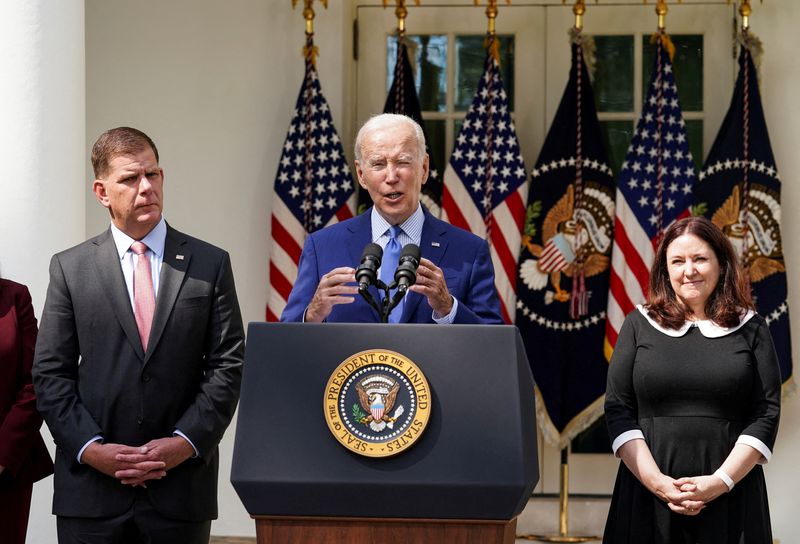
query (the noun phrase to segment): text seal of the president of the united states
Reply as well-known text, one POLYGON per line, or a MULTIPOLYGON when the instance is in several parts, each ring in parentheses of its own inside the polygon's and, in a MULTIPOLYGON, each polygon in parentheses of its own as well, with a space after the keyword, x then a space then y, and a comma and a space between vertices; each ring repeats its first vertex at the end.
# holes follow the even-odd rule
POLYGON ((419 439, 427 425, 431 408, 431 392, 426 378, 418 366, 402 354, 383 349, 361 351, 349 357, 336 368, 328 381, 324 396, 324 413, 329 428, 334 437, 346 448, 360 455, 372 457, 387 457, 403 452, 419 439))

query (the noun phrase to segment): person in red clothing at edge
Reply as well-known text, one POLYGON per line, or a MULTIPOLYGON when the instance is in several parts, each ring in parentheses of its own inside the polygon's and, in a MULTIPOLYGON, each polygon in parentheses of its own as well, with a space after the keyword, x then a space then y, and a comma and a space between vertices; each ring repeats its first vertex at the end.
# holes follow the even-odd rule
POLYGON ((5 544, 20 544, 25 543, 33 483, 53 473, 53 464, 39 431, 42 424, 42 418, 36 409, 36 402, 31 375, 31 370, 37 333, 37 324, 29 291, 26 286, 0 277, 0 540, 5 544))

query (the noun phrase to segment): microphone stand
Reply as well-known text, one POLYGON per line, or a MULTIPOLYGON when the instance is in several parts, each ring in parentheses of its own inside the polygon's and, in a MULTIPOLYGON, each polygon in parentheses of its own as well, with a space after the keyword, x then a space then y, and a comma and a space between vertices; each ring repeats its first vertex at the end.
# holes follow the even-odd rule
POLYGON ((405 295, 408 288, 398 288, 394 296, 390 298, 390 293, 391 289, 397 288, 397 282, 393 281, 389 286, 383 285, 385 293, 382 301, 383 311, 381 314, 382 323, 388 323, 388 319, 391 312, 400 302, 405 295))
MULTIPOLYGON (((368 290, 368 286, 362 287, 360 284, 359 288, 359 292, 369 306, 373 308, 382 319, 382 323, 388 321, 388 312, 384 318, 383 306, 385 306, 385 297, 384 302, 380 307, 376 302, 368 290)), ((387 299, 389 289, 379 278, 375 282, 375 286, 380 290, 384 290, 387 294, 387 299)))
POLYGON ((366 302, 376 311, 380 318, 382 323, 388 323, 389 313, 399 304, 408 289, 398 289, 394 296, 390 298, 390 291, 398 286, 396 280, 387 285, 378 278, 373 284, 379 291, 383 291, 383 296, 378 305, 369 291, 369 287, 363 288, 359 285, 359 293, 366 302))
POLYGON ((390 299, 390 292, 392 288, 396 287, 396 283, 394 280, 391 284, 387 285, 383 284, 384 296, 382 300, 382 304, 383 310, 381 313, 381 323, 388 323, 388 319, 390 314, 392 310, 398 303, 390 299))

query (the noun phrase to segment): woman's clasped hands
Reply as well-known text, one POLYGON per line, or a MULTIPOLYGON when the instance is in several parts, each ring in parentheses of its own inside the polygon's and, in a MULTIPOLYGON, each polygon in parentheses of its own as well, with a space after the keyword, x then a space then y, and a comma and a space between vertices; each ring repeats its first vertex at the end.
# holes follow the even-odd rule
POLYGON ((713 500, 728 491, 728 487, 719 477, 712 475, 685 477, 673 479, 663 474, 655 488, 655 492, 658 497, 667 503, 667 505, 673 512, 689 516, 694 516, 698 514, 713 500))

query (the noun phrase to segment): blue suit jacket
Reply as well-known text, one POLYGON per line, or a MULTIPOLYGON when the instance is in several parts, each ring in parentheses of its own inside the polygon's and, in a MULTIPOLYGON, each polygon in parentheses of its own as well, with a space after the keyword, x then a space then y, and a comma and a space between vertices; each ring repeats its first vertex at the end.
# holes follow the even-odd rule
MULTIPOLYGON (((430 260, 442 269, 449 292, 459 301, 454 323, 463 324, 491 323, 502 324, 499 302, 494 285, 494 274, 488 246, 485 240, 436 218, 423 208, 425 216, 420 247, 422 256, 430 260)), ((371 242, 371 209, 355 218, 336 224, 316 232, 307 237, 299 263, 298 276, 281 317, 281 321, 301 322, 306 308, 314 295, 321 277, 336 267, 357 267, 364 247, 371 242)), ((353 303, 335 305, 326 322, 379 322, 381 317, 358 295, 353 303)), ((408 291, 400 322, 409 323, 433 323, 432 309, 424 296, 408 291)), ((376 301, 380 299, 377 288, 369 288, 376 301)))

